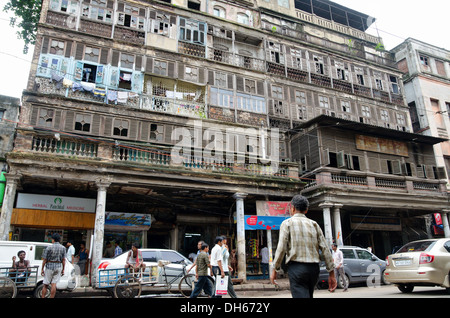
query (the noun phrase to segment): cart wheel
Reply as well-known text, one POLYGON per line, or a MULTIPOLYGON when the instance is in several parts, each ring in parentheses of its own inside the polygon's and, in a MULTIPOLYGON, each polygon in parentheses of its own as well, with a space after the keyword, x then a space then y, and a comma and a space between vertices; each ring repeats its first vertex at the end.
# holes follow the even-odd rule
POLYGON ((178 287, 180 292, 183 296, 187 298, 190 297, 191 293, 193 292, 194 288, 195 275, 191 274, 187 274, 180 280, 179 285, 178 287))
POLYGON ((117 298, 132 298, 139 297, 141 293, 141 284, 137 278, 132 275, 128 275, 121 277, 116 283, 114 289, 114 296, 117 298))
POLYGON ((0 298, 15 298, 17 294, 17 288, 14 282, 10 279, 6 277, 0 277, 0 298))

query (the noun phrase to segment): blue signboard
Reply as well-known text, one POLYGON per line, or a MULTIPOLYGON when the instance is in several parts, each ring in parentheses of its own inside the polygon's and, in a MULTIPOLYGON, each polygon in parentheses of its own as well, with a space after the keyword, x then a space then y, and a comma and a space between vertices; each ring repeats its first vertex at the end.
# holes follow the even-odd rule
POLYGON ((287 217, 271 216, 246 215, 245 217, 244 215, 245 221, 245 230, 279 230, 282 222, 287 219, 287 217))
POLYGON ((106 212, 105 225, 112 229, 112 227, 123 228, 130 227, 144 229, 149 229, 151 225, 151 214, 138 214, 124 213, 110 212, 106 212))

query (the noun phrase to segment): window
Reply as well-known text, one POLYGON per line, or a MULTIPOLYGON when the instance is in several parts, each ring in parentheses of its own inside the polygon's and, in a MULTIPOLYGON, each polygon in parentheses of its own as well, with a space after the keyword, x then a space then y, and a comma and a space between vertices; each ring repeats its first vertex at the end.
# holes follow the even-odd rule
POLYGON ((188 1, 188 8, 191 9, 196 10, 200 10, 200 2, 196 1, 188 1))
POLYGON ((249 19, 249 16, 243 13, 237 13, 237 23, 248 25, 250 24, 249 21, 250 23, 249 19))
POLYGON ((425 67, 429 67, 429 58, 427 56, 421 55, 419 56, 420 64, 425 67))
POLYGON ((380 116, 383 121, 388 122, 389 122, 389 114, 387 110, 380 110, 380 116))
POLYGON ((370 107, 368 106, 363 106, 365 105, 361 106, 361 113, 363 117, 371 117, 370 107))
POLYGON ((89 115, 77 114, 76 117, 75 122, 75 126, 74 130, 86 132, 90 132, 91 122, 91 115, 89 115))
POLYGON ((238 109, 250 111, 260 113, 266 113, 266 104, 265 99, 266 98, 262 97, 255 96, 248 94, 237 93, 237 98, 236 102, 237 106, 238 109))
POLYGON ((405 126, 406 122, 405 119, 405 115, 403 114, 398 113, 396 114, 397 120, 397 124, 401 126, 405 126))
POLYGON ((278 5, 282 7, 290 9, 289 8, 289 0, 278 0, 278 5))
POLYGON ((39 115, 38 126, 43 127, 51 127, 53 126, 53 122, 54 112, 52 109, 47 109, 41 108, 39 112, 39 115))
POLYGON ((298 106, 297 107, 298 115, 298 119, 301 120, 305 120, 309 119, 307 117, 307 107, 305 106, 300 105, 298 106))
POLYGON ((302 69, 302 61, 301 50, 290 48, 290 54, 292 61, 292 67, 298 69, 302 69))
POLYGON ((379 90, 383 90, 383 86, 382 81, 381 79, 375 79, 376 89, 379 90))
POLYGON ((399 94, 400 93, 399 88, 398 81, 397 77, 393 76, 389 76, 391 85, 392 93, 397 94, 399 94))
POLYGON ((157 252, 155 251, 144 251, 143 250, 142 255, 144 262, 158 262, 157 256, 157 252))
POLYGON ((213 10, 213 12, 214 16, 222 18, 225 18, 226 17, 226 13, 225 9, 219 6, 215 6, 213 10))
POLYGON ((323 96, 319 96, 319 103, 320 107, 327 108, 329 108, 329 101, 328 97, 323 96))
POLYGON ((141 30, 144 30, 145 26, 145 9, 134 6, 120 2, 118 4, 118 13, 117 24, 122 26, 129 27, 141 30))
POLYGON ((324 64, 323 59, 324 58, 315 56, 313 57, 315 68, 315 72, 318 74, 324 74, 324 64))
POLYGON ((65 42, 52 39, 50 43, 50 47, 49 52, 51 54, 59 55, 63 56, 64 54, 65 42))
POLYGON ((342 80, 348 80, 348 76, 347 71, 345 68, 345 67, 344 63, 340 62, 335 62, 336 69, 336 73, 337 79, 342 80))
POLYGON ((448 242, 445 242, 444 247, 447 251, 448 252, 450 253, 450 241, 446 241, 448 242))
POLYGON ((306 93, 303 91, 297 91, 296 89, 295 94, 295 102, 298 104, 306 104, 306 93))
POLYGON ((91 0, 89 5, 89 2, 83 1, 82 8, 82 17, 85 18, 107 22, 112 22, 113 10, 114 2, 105 0, 91 0))
POLYGON ((150 14, 150 32, 156 34, 157 34, 165 36, 169 36, 170 30, 170 26, 172 26, 171 20, 173 22, 176 20, 164 14, 157 13, 152 11, 150 14))
POLYGON ((267 55, 269 61, 274 63, 283 64, 285 63, 283 50, 284 48, 282 44, 275 43, 270 41, 267 41, 267 49, 269 53, 268 57, 267 55))
POLYGON ((84 60, 87 61, 91 62, 98 63, 100 55, 100 49, 98 48, 94 48, 86 46, 85 48, 84 55, 84 60))
POLYGON ((369 252, 365 250, 356 250, 356 252, 358 256, 359 259, 371 260, 372 258, 372 254, 369 252))
POLYGON ((169 263, 177 264, 181 264, 184 260, 184 258, 179 254, 174 252, 168 251, 160 251, 161 255, 161 260, 166 260, 171 262, 169 263))
POLYGON ((135 56, 133 55, 122 53, 120 55, 120 67, 122 68, 133 69, 134 62, 135 56))
POLYGON ((81 78, 76 75, 80 74, 80 70, 76 69, 75 79, 78 79, 82 81, 92 83, 96 83, 97 67, 98 66, 86 63, 81 63, 82 67, 81 72, 81 78))
POLYGON ((274 98, 273 105, 273 113, 276 115, 284 115, 285 112, 284 107, 284 100, 283 87, 279 86, 272 85, 272 97, 274 98))
POLYGON ((118 87, 123 89, 130 90, 132 86, 132 74, 131 72, 121 71, 120 72, 119 84, 118 87))
POLYGON ((75 0, 70 1, 68 0, 51 0, 50 3, 50 9, 54 11, 58 11, 67 13, 72 14, 77 14, 78 12, 78 4, 79 2, 75 0))
POLYGON ((168 72, 168 64, 166 61, 162 61, 156 60, 155 59, 153 69, 153 73, 159 75, 167 76, 168 72))
POLYGON ((187 19, 183 18, 180 18, 180 25, 179 40, 192 43, 197 44, 205 45, 205 37, 206 25, 205 23, 187 19))
POLYGON ((341 249, 341 250, 343 254, 344 259, 356 259, 355 255, 353 251, 354 250, 348 249, 341 249))
POLYGON ((357 74, 357 81, 359 85, 364 86, 364 75, 362 74, 357 74))
POLYGON ((218 88, 212 87, 210 91, 210 103, 213 105, 225 107, 229 108, 233 108, 234 106, 234 100, 233 91, 218 88))
POLYGON ((348 101, 341 101, 341 105, 343 113, 344 112, 351 113, 351 109, 350 102, 348 101))
POLYGON ((114 122, 114 126, 113 135, 116 136, 127 137, 128 135, 129 122, 127 120, 115 119, 114 122))

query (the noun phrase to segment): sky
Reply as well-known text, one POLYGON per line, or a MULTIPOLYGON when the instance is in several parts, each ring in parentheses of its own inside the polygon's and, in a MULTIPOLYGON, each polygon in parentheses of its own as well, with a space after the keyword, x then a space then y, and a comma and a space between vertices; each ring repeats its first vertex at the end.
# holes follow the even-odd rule
MULTIPOLYGON (((376 18, 376 22, 369 28, 368 33, 382 37, 386 49, 391 50, 409 37, 443 48, 450 50, 450 41, 448 21, 448 15, 450 11, 450 0, 429 0, 425 2, 417 0, 333 0, 337 3, 376 18)), ((17 38, 17 28, 10 27, 10 18, 13 14, 2 12, 7 0, 0 0, 0 69, 3 74, 0 78, 0 95, 16 97, 21 97, 22 92, 25 87, 29 73, 34 47, 30 46, 28 54, 23 54, 24 41, 17 38)))

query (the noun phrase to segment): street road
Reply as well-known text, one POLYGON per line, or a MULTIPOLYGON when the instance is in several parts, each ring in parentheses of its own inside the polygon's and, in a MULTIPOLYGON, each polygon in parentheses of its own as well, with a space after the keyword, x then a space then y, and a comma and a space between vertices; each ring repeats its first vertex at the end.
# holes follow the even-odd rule
MULTIPOLYGON (((396 286, 392 285, 384 285, 374 288, 362 287, 350 287, 347 292, 343 292, 342 289, 338 289, 333 293, 331 293, 327 290, 316 290, 314 294, 314 298, 390 298, 446 298, 450 298, 450 294, 448 294, 444 288, 436 287, 415 287, 413 293, 405 294, 400 292, 396 286)), ((272 291, 268 292, 254 291, 247 291, 238 293, 238 296, 250 298, 291 298, 290 291, 286 290, 280 291, 272 291)))

